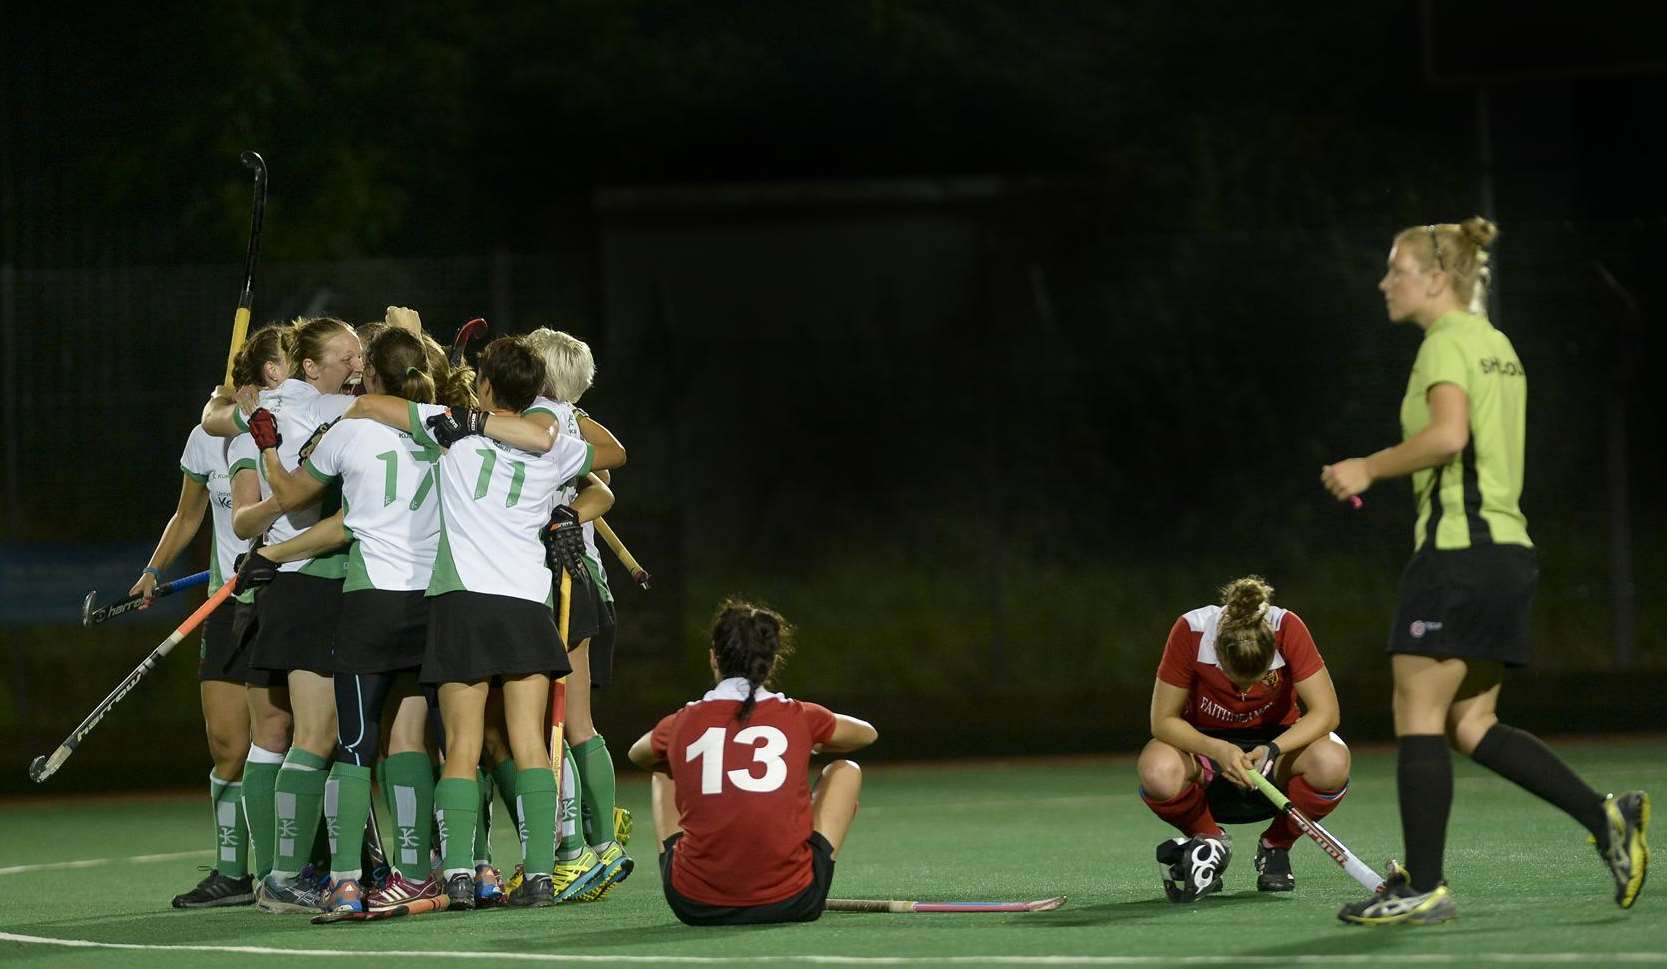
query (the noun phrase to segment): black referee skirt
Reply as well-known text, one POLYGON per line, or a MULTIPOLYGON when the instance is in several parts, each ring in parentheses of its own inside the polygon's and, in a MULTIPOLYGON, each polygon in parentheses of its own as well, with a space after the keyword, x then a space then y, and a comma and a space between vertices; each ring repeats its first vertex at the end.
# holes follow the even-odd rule
POLYGON ((588 654, 592 688, 608 687, 612 682, 617 620, 613 602, 605 599, 599 599, 600 615, 599 629, 591 639, 588 654))
POLYGON ((423 684, 468 683, 502 677, 512 678, 541 673, 557 677, 572 671, 549 605, 516 597, 455 590, 431 598, 427 645, 419 678, 423 684))
POLYGON ((282 572, 257 594, 258 624, 250 665, 253 669, 286 672, 303 669, 326 677, 333 674, 335 661, 332 652, 342 596, 343 579, 328 579, 296 572, 282 572))
POLYGON ((364 589, 343 593, 334 641, 335 672, 341 674, 364 674, 416 670, 422 665, 427 643, 430 601, 423 590, 388 590, 364 589))
POLYGON ((1491 543, 1466 549, 1444 550, 1420 549, 1408 563, 1401 578, 1398 605, 1389 638, 1388 652, 1499 663, 1510 668, 1527 666, 1530 655, 1529 614, 1538 578, 1537 556, 1531 547, 1491 543))

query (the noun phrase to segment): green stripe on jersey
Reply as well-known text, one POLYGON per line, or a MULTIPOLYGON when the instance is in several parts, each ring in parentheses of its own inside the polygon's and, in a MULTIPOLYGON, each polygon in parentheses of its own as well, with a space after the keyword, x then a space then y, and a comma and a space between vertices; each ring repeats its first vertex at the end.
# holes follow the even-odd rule
POLYGON ((431 435, 422 420, 416 402, 408 402, 408 419, 410 427, 409 432, 414 440, 428 447, 439 447, 438 443, 431 435))
POLYGON ((323 484, 329 485, 340 480, 340 476, 327 474, 315 467, 309 458, 302 461, 302 466, 314 479, 323 484))
POLYGON ((206 484, 209 479, 209 475, 196 473, 182 464, 179 469, 188 477, 199 484, 206 484))
POLYGON ((1532 546, 1519 502, 1523 484, 1527 385, 1525 371, 1509 338, 1482 316, 1457 312, 1441 316, 1426 332, 1413 367, 1400 414, 1404 437, 1409 439, 1430 425, 1428 393, 1436 384, 1451 383, 1466 392, 1470 414, 1469 443, 1463 452, 1445 465, 1413 473, 1413 485, 1416 498, 1415 551, 1433 539, 1437 550, 1460 549, 1495 543, 1532 546))

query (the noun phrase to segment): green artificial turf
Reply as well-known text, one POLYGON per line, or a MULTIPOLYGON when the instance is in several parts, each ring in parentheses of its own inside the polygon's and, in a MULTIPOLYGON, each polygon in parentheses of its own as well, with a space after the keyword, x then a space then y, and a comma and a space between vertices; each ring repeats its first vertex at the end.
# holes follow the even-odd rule
MULTIPOLYGON (((1667 964, 1667 885, 1652 886, 1629 913, 1614 906, 1612 883, 1580 830, 1560 813, 1465 761, 1456 762, 1456 793, 1447 863, 1461 918, 1439 927, 1371 929, 1340 926, 1336 907, 1363 892, 1314 845, 1300 840, 1292 854, 1299 887, 1291 896, 1259 895, 1250 861, 1257 827, 1240 827, 1224 894, 1182 907, 1163 900, 1153 848, 1169 832, 1138 801, 1131 762, 1107 759, 877 767, 867 771, 862 807, 835 877, 835 896, 931 899, 1032 899, 1066 893, 1071 900, 1059 911, 1019 915, 882 915, 829 913, 812 925, 693 930, 675 922, 660 896, 644 783, 622 777, 621 800, 636 813, 638 872, 602 903, 542 910, 441 913, 371 924, 312 926, 305 917, 264 915, 251 908, 187 912, 168 909, 168 897, 193 885, 213 841, 206 798, 87 798, 0 804, 0 933, 160 947, 211 946, 270 948, 286 952, 225 954, 203 950, 73 948, 0 938, 0 963, 74 967, 279 964, 291 950, 559 955, 565 964, 730 964, 819 964, 1278 965, 1667 964), (114 859, 88 868, 13 869, 90 859, 114 859), (194 850, 192 858, 134 859, 194 850)), ((1391 754, 1359 753, 1350 794, 1327 827, 1375 866, 1401 850, 1391 754)), ((1667 797, 1667 743, 1566 744, 1567 758, 1601 790, 1642 787, 1667 797)), ((397 965, 481 964, 401 955, 397 965)), ((510 857, 510 831, 498 831, 499 860, 510 857)))

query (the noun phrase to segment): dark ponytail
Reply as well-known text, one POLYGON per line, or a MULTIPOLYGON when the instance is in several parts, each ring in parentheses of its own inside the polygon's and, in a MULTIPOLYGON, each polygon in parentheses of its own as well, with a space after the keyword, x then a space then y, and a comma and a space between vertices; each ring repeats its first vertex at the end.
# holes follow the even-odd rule
POLYGON ((748 680, 749 690, 737 714, 737 721, 746 722, 755 706, 757 690, 769 684, 782 663, 792 652, 793 628, 780 614, 766 607, 731 597, 722 603, 714 620, 712 631, 712 646, 721 678, 743 677, 748 680))
POLYGON ((436 399, 436 383, 429 371, 429 360, 422 340, 408 331, 396 328, 388 328, 377 334, 367 350, 366 359, 379 378, 385 393, 419 403, 434 403, 436 399))

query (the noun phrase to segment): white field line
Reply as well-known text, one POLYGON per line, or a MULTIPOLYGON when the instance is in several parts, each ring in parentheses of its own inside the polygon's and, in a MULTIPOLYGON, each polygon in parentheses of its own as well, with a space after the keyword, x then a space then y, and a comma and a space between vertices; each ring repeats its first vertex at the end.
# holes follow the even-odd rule
POLYGON ((201 856, 213 855, 213 851, 208 849, 97 859, 90 859, 62 862, 20 865, 0 868, 0 876, 45 871, 98 867, 109 864, 126 862, 139 863, 166 861, 201 856))
MULTIPOLYGON (((1321 966, 1442 965, 1515 963, 1567 965, 1667 964, 1667 952, 1578 953, 1566 952, 1500 953, 1217 955, 1177 956, 1173 955, 935 956, 850 956, 809 954, 746 956, 615 955, 416 950, 377 950, 378 956, 481 961, 718 965, 749 964, 791 964, 867 966, 922 965, 1113 966, 1254 966, 1317 965, 1321 966)), ((365 956, 366 950, 212 945, 169 945, 114 943, 42 937, 0 931, 0 942, 85 949, 250 955, 348 957, 365 956)))

